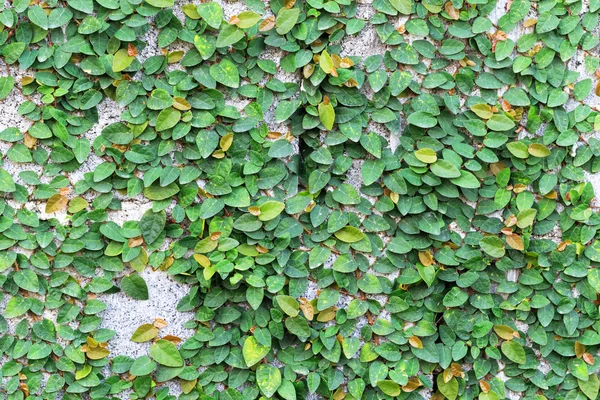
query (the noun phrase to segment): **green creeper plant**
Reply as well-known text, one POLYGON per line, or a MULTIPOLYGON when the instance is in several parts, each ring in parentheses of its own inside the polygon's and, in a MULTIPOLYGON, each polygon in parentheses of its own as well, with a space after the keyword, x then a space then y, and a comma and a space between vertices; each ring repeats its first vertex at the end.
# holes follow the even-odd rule
POLYGON ((600 1, 390 0, 310 0, 176 3, 172 0, 14 0, 0 7, 0 98, 3 110, 15 109, 28 127, 0 126, 0 400, 150 398, 165 400, 284 398, 383 399, 597 399, 599 394, 600 294, 600 219, 589 174, 600 172, 600 109, 598 16, 600 1), (141 274, 148 269, 165 274, 190 288, 176 307, 195 316, 184 325, 194 333, 185 339, 163 334, 164 320, 148 321, 136 329, 130 340, 147 348, 147 355, 134 358, 110 351, 116 331, 101 327, 106 297, 120 292, 140 302, 154 295, 141 274), (138 220, 114 221, 125 200, 152 206, 138 220), (101 126, 103 106, 121 109, 119 118, 101 126))

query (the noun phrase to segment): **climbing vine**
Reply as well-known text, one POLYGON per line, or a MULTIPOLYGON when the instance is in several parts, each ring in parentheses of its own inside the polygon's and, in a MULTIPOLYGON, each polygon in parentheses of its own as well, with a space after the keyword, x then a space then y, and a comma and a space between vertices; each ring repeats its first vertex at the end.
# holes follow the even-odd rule
POLYGON ((171 0, 12 0, 0 8, 0 114, 14 110, 19 120, 0 127, 0 400, 113 398, 200 399, 312 398, 355 399, 597 399, 599 391, 600 305, 600 218, 590 177, 600 170, 599 47, 599 0, 448 0, 306 0, 178 2, 171 0), (108 297, 120 292, 141 302, 153 295, 142 275, 151 269, 189 287, 176 309, 194 316, 184 324, 192 333, 184 339, 161 332, 168 322, 160 318, 141 325, 129 340, 146 345, 147 355, 134 358, 110 350, 116 331, 101 327, 108 297), (144 211, 134 220, 119 221, 113 216, 131 202, 144 211), (106 122, 105 109, 118 110, 119 117, 106 122))

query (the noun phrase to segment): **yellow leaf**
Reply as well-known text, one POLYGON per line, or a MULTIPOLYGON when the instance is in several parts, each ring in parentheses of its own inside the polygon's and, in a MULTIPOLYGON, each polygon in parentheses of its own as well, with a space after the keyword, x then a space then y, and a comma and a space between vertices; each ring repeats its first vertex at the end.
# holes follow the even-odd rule
POLYGON ((471 111, 472 111, 478 116, 483 119, 488 119, 492 117, 493 113, 491 106, 487 104, 477 104, 472 106, 471 107, 471 111))
POLYGON ((188 394, 193 390, 196 385, 197 381, 197 379, 191 380, 193 381, 183 380, 182 378, 181 383, 181 389, 184 394, 188 394))
POLYGON ((314 317, 314 308, 310 302, 305 298, 301 298, 299 299, 300 303, 300 306, 299 306, 307 320, 312 321, 314 317))
POLYGON ((529 154, 535 157, 543 158, 548 156, 552 153, 550 151, 545 145, 537 143, 534 143, 529 145, 528 150, 529 154))
POLYGON ((574 346, 575 352, 577 358, 582 358, 584 353, 586 349, 585 346, 578 341, 576 341, 574 346))
POLYGON ((168 63, 170 64, 179 62, 184 55, 184 51, 182 50, 178 50, 176 51, 170 52, 167 57, 168 63))
POLYGON ((323 125, 327 130, 331 130, 333 128, 335 117, 335 111, 333 106, 329 102, 326 95, 324 101, 318 105, 318 112, 320 120, 323 125))
POLYGON ((415 336, 413 336, 409 338, 409 342, 411 346, 419 349, 423 348, 423 346, 422 342, 419 337, 415 336))
POLYGON ((94 360, 98 360, 107 357, 110 353, 108 349, 101 347, 95 347, 97 348, 93 348, 86 352, 86 355, 89 359, 94 360))
POLYGON ((231 132, 225 135, 221 138, 219 143, 221 148, 224 152, 228 150, 230 147, 233 141, 234 134, 231 132))
POLYGON ((437 160, 437 155, 435 151, 429 148, 424 148, 417 150, 414 154, 416 158, 420 161, 424 163, 431 164, 436 162, 437 160))
POLYGON ((320 312, 317 317, 317 321, 320 322, 327 322, 333 320, 335 317, 335 309, 334 307, 330 307, 320 312))
POLYGON ((67 205, 68 199, 64 196, 60 194, 55 194, 49 198, 46 204, 45 211, 48 214, 60 211, 64 209, 67 205))
POLYGON ((326 50, 323 50, 323 51, 320 56, 319 60, 319 64, 321 68, 326 74, 331 74, 334 69, 333 62, 331 58, 331 57, 326 50))
POLYGON ((210 266, 211 264, 210 260, 205 255, 201 254, 195 254, 193 255, 194 259, 198 262, 198 264, 205 268, 210 266))
POLYGON ((174 102, 173 107, 176 109, 183 111, 191 110, 191 106, 189 102, 185 99, 181 97, 175 97, 173 98, 174 102))
POLYGON ((429 266, 433 264, 433 257, 429 251, 428 250, 426 251, 419 251, 418 256, 421 263, 425 266, 429 266))
POLYGON ((512 340, 514 337, 514 332, 515 332, 511 327, 504 325, 495 325, 493 329, 494 329, 495 333, 501 338, 505 340, 512 340))

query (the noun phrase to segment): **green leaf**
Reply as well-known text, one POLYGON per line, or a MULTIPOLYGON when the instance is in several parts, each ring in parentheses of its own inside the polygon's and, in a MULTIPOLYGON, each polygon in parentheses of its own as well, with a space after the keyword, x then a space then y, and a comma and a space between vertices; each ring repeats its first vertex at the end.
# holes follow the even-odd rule
POLYGON ((210 68, 210 74, 213 79, 218 82, 228 87, 235 88, 239 87, 240 78, 239 77, 239 72, 236 66, 232 62, 227 59, 223 59, 219 64, 213 64, 210 68))
POLYGON ((297 316, 299 312, 299 303, 293 297, 285 295, 279 295, 275 297, 275 298, 279 307, 285 312, 288 316, 293 317, 297 316))
POLYGON ((24 269, 15 273, 13 277, 16 284, 21 288, 27 291, 35 293, 39 291, 39 282, 38 277, 36 273, 29 269, 24 269))
POLYGON ((438 390, 444 395, 446 399, 450 400, 454 400, 457 398, 458 394, 459 385, 457 380, 454 376, 447 382, 445 382, 444 378, 442 373, 439 373, 436 379, 438 390))
POLYGON ((501 348, 503 354, 511 361, 517 364, 525 364, 526 360, 526 354, 524 349, 522 345, 515 341, 511 340, 512 341, 506 341, 502 343, 501 348))
POLYGON ((261 364, 256 371, 256 380, 259 388, 265 397, 270 398, 272 397, 280 386, 282 381, 281 376, 280 370, 278 368, 268 364, 261 364))
POLYGON ((159 8, 163 8, 172 7, 174 4, 174 0, 145 0, 147 3, 155 7, 159 8))
POLYGON ((134 361, 129 370, 130 373, 135 376, 143 376, 148 375, 155 370, 157 365, 150 357, 146 356, 141 356, 134 361))
POLYGON ((275 112, 275 116, 276 122, 284 122, 298 109, 301 104, 300 100, 293 100, 289 101, 281 101, 277 106, 275 112))
POLYGON ((348 243, 354 243, 364 239, 367 236, 357 228, 352 226, 347 226, 339 230, 334 233, 335 237, 343 242, 348 243))
POLYGON ((400 385, 397 383, 393 381, 389 380, 382 380, 377 382, 377 386, 382 392, 388 396, 390 396, 394 397, 399 396, 401 392, 400 385))
POLYGON ((7 77, 0 77, 0 100, 2 100, 6 98, 11 91, 14 86, 14 79, 11 75, 7 77))
POLYGON ((481 249, 490 256, 494 258, 500 258, 504 256, 505 252, 504 242, 500 238, 496 236, 485 236, 480 242, 481 249))
POLYGON ((287 318, 285 322, 285 326, 290 333, 295 335, 301 338, 306 338, 310 336, 310 328, 305 318, 300 315, 292 318, 287 318))
POLYGON ((152 110, 162 110, 166 109, 170 107, 175 103, 173 99, 166 90, 159 88, 152 90, 150 97, 147 99, 146 104, 147 107, 152 110))
POLYGON ((247 366, 251 367, 256 364, 264 358, 270 351, 270 347, 260 344, 254 336, 250 336, 245 339, 243 346, 242 352, 244 360, 247 366))
POLYGON ((451 178, 450 181, 454 184, 458 186, 463 188, 476 189, 480 188, 481 184, 480 182, 470 171, 460 170, 460 177, 456 178, 451 178))
POLYGON ((415 157, 420 161, 429 164, 431 164, 437 161, 437 155, 435 151, 431 149, 427 148, 423 148, 418 150, 415 152, 415 157))
POLYGON ((461 178, 461 173, 455 165, 448 161, 442 159, 438 159, 437 161, 430 165, 431 172, 435 175, 442 178, 461 178))
POLYGON ((284 35, 292 30, 298 19, 300 14, 300 8, 290 8, 282 7, 277 15, 276 20, 276 30, 279 35, 284 35))
POLYGON ((31 306, 31 300, 28 298, 24 298, 20 296, 14 296, 7 302, 5 310, 3 314, 4 318, 14 318, 19 316, 27 312, 31 306))
POLYGON ((417 263, 416 267, 419 274, 428 287, 431 287, 434 281, 437 274, 437 272, 434 266, 433 265, 425 266, 420 263, 417 263))
POLYGON ((163 110, 158 114, 156 122, 156 130, 159 132, 167 130, 175 127, 181 118, 181 112, 171 107, 163 110))
POLYGON ((244 31, 236 26, 227 24, 221 28, 216 40, 216 46, 219 48, 228 47, 236 43, 242 39, 245 35, 244 31))
POLYGON ((27 15, 30 21, 34 24, 45 30, 48 30, 48 16, 42 7, 38 5, 34 5, 29 8, 27 15))
POLYGON ((413 4, 413 0, 390 0, 390 4, 397 10, 402 14, 406 15, 410 15, 412 10, 413 4))
POLYGON ((3 47, 2 53, 4 57, 4 61, 8 64, 12 64, 16 62, 20 58, 26 47, 26 44, 22 42, 13 42, 3 47))
POLYGON ((158 185, 154 185, 144 188, 144 196, 149 199, 157 201, 164 200, 173 196, 179 192, 179 188, 176 183, 172 183, 164 187, 158 185))
POLYGON ((486 126, 490 129, 494 131, 507 131, 513 129, 516 125, 513 120, 504 114, 495 114, 486 122, 486 126))
MULTIPOLYGON (((201 3, 197 5, 197 9, 198 13, 205 22, 211 27, 218 30, 223 20, 223 11, 220 5, 214 1, 211 1, 207 3, 201 3)), ((222 45, 218 47, 223 47, 222 45)))
POLYGON ((0 192, 11 193, 15 191, 16 189, 15 183, 13 178, 12 175, 2 168, 0 168, 0 192))
POLYGON ((149 352, 151 357, 159 364, 169 367, 180 367, 184 365, 183 359, 181 355, 176 347, 171 341, 160 339, 150 347, 149 352))
POLYGON ((121 279, 121 288, 126 294, 132 298, 139 300, 148 300, 148 288, 145 281, 141 276, 136 273, 126 276, 121 279))
POLYGON ((522 159, 528 158, 529 154, 528 147, 523 143, 519 141, 515 141, 517 142, 509 142, 506 146, 510 153, 516 157, 522 159))
POLYGON ((240 20, 235 24, 240 28, 245 29, 249 28, 253 26, 259 21, 261 17, 260 14, 256 13, 252 11, 244 11, 237 15, 237 18, 240 20))
POLYGON ((266 201, 265 203, 261 204, 259 208, 261 213, 257 216, 260 221, 269 221, 277 217, 285 208, 285 204, 281 202, 275 201, 266 201))
POLYGON ((145 242, 149 244, 153 243, 160 235, 164 228, 166 223, 166 213, 162 210, 156 213, 151 210, 149 210, 144 213, 139 223, 141 232, 145 242))
POLYGON ((407 119, 408 123, 422 128, 431 128, 437 125, 437 118, 431 114, 427 112, 423 111, 417 111, 409 115, 407 119))
POLYGON ((581 391, 588 399, 593 400, 597 399, 599 393, 600 387, 600 380, 596 374, 591 374, 586 381, 578 379, 578 385, 581 391))
POLYGON ((94 5, 93 0, 67 0, 67 2, 69 6, 78 11, 80 11, 87 14, 92 14, 94 5))
POLYGON ((327 288, 322 290, 318 297, 317 308, 318 311, 321 311, 333 306, 336 304, 340 296, 339 291, 327 288))

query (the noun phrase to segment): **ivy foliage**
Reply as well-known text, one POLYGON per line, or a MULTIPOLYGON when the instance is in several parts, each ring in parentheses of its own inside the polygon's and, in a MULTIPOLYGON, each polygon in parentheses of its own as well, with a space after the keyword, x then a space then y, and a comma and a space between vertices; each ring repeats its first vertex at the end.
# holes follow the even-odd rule
POLYGON ((403 399, 598 399, 600 350, 600 219, 586 172, 600 172, 600 111, 590 106, 597 98, 599 0, 466 0, 312 0, 176 3, 172 0, 15 0, 0 11, 0 58, 7 74, 0 78, 2 109, 16 108, 29 127, 2 126, 0 178, 0 400, 130 398, 235 400, 264 398, 403 399), (189 287, 176 309, 195 315, 184 326, 194 331, 187 339, 162 334, 165 320, 146 321, 130 339, 147 347, 147 354, 136 358, 110 352, 115 331, 101 327, 106 298, 119 292, 142 302, 155 294, 142 277, 149 270, 159 270, 189 287), (117 224, 112 217, 126 202, 149 205, 139 219, 117 224), (120 110, 120 118, 98 128, 106 104, 120 110))

